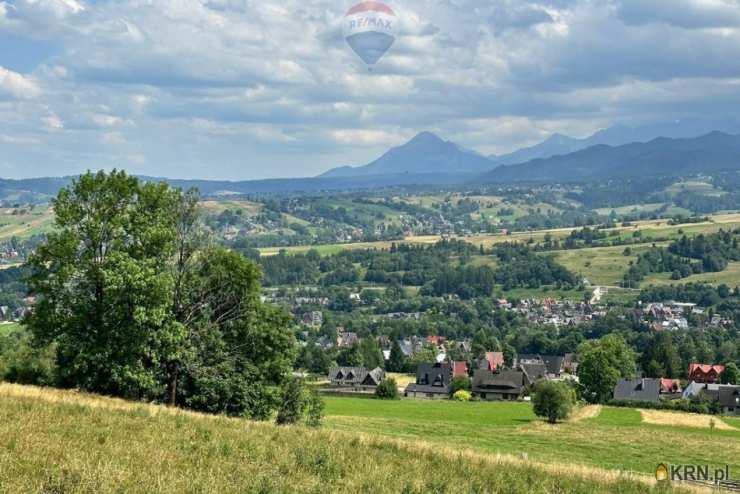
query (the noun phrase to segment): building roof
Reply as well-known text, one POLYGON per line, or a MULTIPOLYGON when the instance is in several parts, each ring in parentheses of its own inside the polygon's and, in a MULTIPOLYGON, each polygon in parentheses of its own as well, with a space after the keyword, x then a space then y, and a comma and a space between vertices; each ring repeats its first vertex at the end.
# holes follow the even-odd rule
POLYGON ((725 368, 723 365, 712 365, 706 364, 692 363, 689 367, 689 374, 690 376, 699 370, 703 374, 707 374, 714 370, 718 375, 724 372, 725 368))
POLYGON ((677 379, 673 379, 662 378, 660 381, 660 393, 678 393, 682 392, 681 382, 677 379))
POLYGON ((468 372, 467 363, 463 361, 454 361, 453 364, 453 377, 468 377, 468 372))
POLYGON ((525 376, 525 380, 527 384, 532 384, 541 379, 546 378, 548 374, 548 370, 544 363, 533 363, 531 364, 520 364, 519 369, 523 372, 525 376))
POLYGON ((531 363, 541 363, 545 365, 547 369, 547 374, 559 376, 567 365, 573 365, 573 355, 571 354, 564 356, 549 355, 529 354, 523 354, 518 357, 519 362, 525 361, 531 363))
POLYGON ((486 352, 483 358, 479 362, 479 368, 484 369, 491 371, 495 371, 504 366, 505 362, 504 356, 503 352, 486 352))
POLYGON ((660 393, 660 379, 645 379, 621 379, 617 384, 614 391, 614 399, 619 400, 645 401, 652 402, 658 402, 660 393))
POLYGON ((407 386, 406 391, 429 393, 438 393, 449 394, 453 370, 452 365, 448 362, 443 362, 439 363, 422 363, 418 365, 416 382, 407 386))
POLYGON ((488 392, 511 393, 521 394, 523 392, 525 383, 525 377, 524 373, 520 371, 508 370, 495 373, 484 369, 480 369, 475 372, 473 380, 473 390, 477 392, 488 392))
POLYGON ((336 367, 329 370, 329 380, 333 382, 340 382, 349 385, 377 385, 385 378, 385 372, 379 367, 369 371, 363 367, 336 367))
POLYGON ((719 391, 718 396, 720 405, 724 408, 740 408, 740 386, 728 385, 724 385, 719 387, 719 391))

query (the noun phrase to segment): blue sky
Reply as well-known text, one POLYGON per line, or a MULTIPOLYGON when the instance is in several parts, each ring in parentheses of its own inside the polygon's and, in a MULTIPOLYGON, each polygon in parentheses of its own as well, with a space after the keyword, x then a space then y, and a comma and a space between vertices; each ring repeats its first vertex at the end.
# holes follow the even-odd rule
POLYGON ((740 0, 407 0, 388 3, 399 16, 399 38, 371 73, 342 39, 341 18, 354 1, 317 0, 0 0, 0 176, 12 178, 71 174, 90 169, 119 167, 141 174, 186 178, 244 179, 314 175, 338 165, 365 163, 426 129, 484 154, 501 153, 539 142, 555 132, 581 137, 616 123, 634 125, 681 119, 734 117, 740 107, 740 0))

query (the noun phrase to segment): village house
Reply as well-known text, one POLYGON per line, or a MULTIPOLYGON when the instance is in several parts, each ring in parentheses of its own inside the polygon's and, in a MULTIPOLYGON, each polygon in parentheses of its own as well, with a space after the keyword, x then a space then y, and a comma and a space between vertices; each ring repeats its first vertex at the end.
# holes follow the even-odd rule
POLYGON ((523 354, 518 356, 515 362, 515 368, 520 368, 524 365, 541 365, 545 367, 546 371, 545 373, 547 378, 553 380, 560 379, 566 374, 575 376, 577 369, 577 365, 574 354, 566 354, 563 356, 545 355, 529 354, 523 354))
POLYGON ((359 343, 360 340, 356 333, 341 331, 337 331, 336 346, 339 348, 350 348, 359 343))
POLYGON ((505 360, 503 352, 486 352, 482 358, 478 360, 478 369, 486 370, 492 372, 494 372, 502 368, 505 364, 505 360))
POLYGON ((453 369, 453 379, 457 377, 468 377, 469 373, 467 362, 461 361, 452 361, 453 369))
POLYGON ((683 399, 689 399, 703 397, 713 402, 718 403, 722 414, 729 414, 740 415, 740 386, 736 385, 728 385, 712 384, 692 382, 683 392, 683 399))
POLYGON ((345 392, 349 391, 359 393, 374 393, 376 388, 385 378, 385 372, 380 368, 369 370, 363 367, 337 367, 330 369, 328 377, 332 386, 345 392))
POLYGON ((493 401, 513 401, 521 399, 524 396, 528 383, 524 372, 513 370, 506 370, 499 372, 494 372, 484 369, 478 369, 475 373, 472 382, 472 392, 482 400, 493 401))
POLYGON ((682 397, 683 389, 680 380, 675 379, 662 378, 660 381, 660 393, 663 398, 670 400, 674 399, 678 399, 682 397))
POLYGON ((620 379, 614 389, 613 396, 615 400, 652 402, 656 403, 660 401, 661 379, 641 378, 643 379, 620 379))
POLYGON ((693 363, 689 366, 688 379, 690 382, 705 383, 713 384, 718 382, 721 375, 724 371, 724 366, 720 365, 712 365, 693 363))
POLYGON ((404 392, 404 396, 412 398, 427 399, 445 399, 449 398, 451 391, 451 383, 453 375, 453 367, 451 363, 447 362, 436 363, 420 363, 417 369, 416 382, 408 385, 404 392))
POLYGON ((320 311, 312 311, 310 312, 304 313, 302 319, 302 323, 307 326, 320 327, 323 323, 323 313, 320 311))

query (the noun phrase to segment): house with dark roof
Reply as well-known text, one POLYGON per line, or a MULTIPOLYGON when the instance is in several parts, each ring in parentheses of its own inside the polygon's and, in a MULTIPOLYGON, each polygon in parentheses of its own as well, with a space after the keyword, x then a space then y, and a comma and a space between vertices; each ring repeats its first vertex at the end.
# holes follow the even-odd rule
POLYGON ((726 385, 702 383, 693 382, 683 391, 683 399, 697 398, 702 396, 710 400, 718 403, 723 414, 729 414, 740 415, 740 386, 736 385, 726 385))
POLYGON ((542 379, 549 379, 548 369, 544 363, 523 363, 518 366, 518 370, 524 373, 527 385, 533 384, 542 379))
POLYGON ((545 366, 547 370, 547 377, 550 379, 560 379, 564 373, 575 375, 578 367, 573 354, 567 354, 563 356, 533 354, 522 354, 517 357, 515 367, 521 367, 522 364, 541 364, 545 366))
POLYGON ((689 372, 688 377, 689 381, 700 383, 708 383, 713 384, 719 382, 720 375, 724 372, 724 366, 720 365, 712 365, 693 363, 689 367, 689 372))
POLYGON ((658 402, 660 399, 660 379, 655 379, 644 378, 640 379, 623 379, 619 380, 614 390, 613 396, 615 400, 641 401, 650 402, 658 402))
POLYGON ((374 392, 376 387, 385 379, 385 373, 380 367, 370 370, 363 367, 337 367, 330 369, 328 377, 332 387, 338 388, 345 392, 349 391, 365 393, 370 393, 374 392))
POLYGON ((523 372, 514 370, 505 370, 498 372, 494 372, 484 369, 478 369, 475 372, 472 382, 472 392, 482 400, 495 401, 503 400, 512 401, 517 400, 522 398, 526 391, 526 377, 523 372))
POLYGON ((425 399, 445 399, 449 398, 451 391, 451 383, 453 376, 453 365, 449 362, 439 362, 437 363, 423 363, 418 365, 417 370, 416 381, 408 385, 404 392, 404 396, 412 398, 425 399))
POLYGON ((723 385, 719 387, 718 394, 718 400, 723 414, 729 414, 740 415, 740 386, 732 385, 723 385))

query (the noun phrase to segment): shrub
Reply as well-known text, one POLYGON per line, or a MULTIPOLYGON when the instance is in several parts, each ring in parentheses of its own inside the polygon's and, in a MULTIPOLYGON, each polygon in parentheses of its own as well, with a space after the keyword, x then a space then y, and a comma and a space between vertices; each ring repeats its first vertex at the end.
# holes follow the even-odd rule
POLYGON ((38 347, 33 345, 31 336, 24 330, 20 330, 0 338, 0 381, 4 380, 10 382, 29 385, 52 386, 57 383, 57 369, 55 359, 55 344, 38 347))
POLYGON ((277 425, 285 425, 296 424, 302 419, 306 405, 304 393, 303 383, 300 379, 294 378, 289 380, 284 389, 281 403, 276 420, 277 425))
POLYGON ((575 394, 571 387, 564 383, 547 381, 540 381, 535 387, 533 400, 533 407, 536 415, 545 418, 551 423, 555 423, 568 417, 575 403, 575 394))
POLYGON ((462 389, 457 391, 453 394, 453 400, 461 402, 466 402, 471 401, 472 395, 470 392, 462 389))
POLYGON ((325 414, 325 404, 319 393, 313 388, 308 394, 307 398, 306 423, 309 427, 318 427, 320 426, 325 414))
POLYGON ((457 376, 452 380, 451 387, 451 392, 454 394, 460 390, 469 391, 471 390, 471 381, 469 377, 465 376, 457 376))
POLYGON ((389 378, 382 381, 377 387, 375 392, 375 396, 379 399, 388 400, 394 400, 399 399, 398 387, 396 382, 394 378, 389 378))

